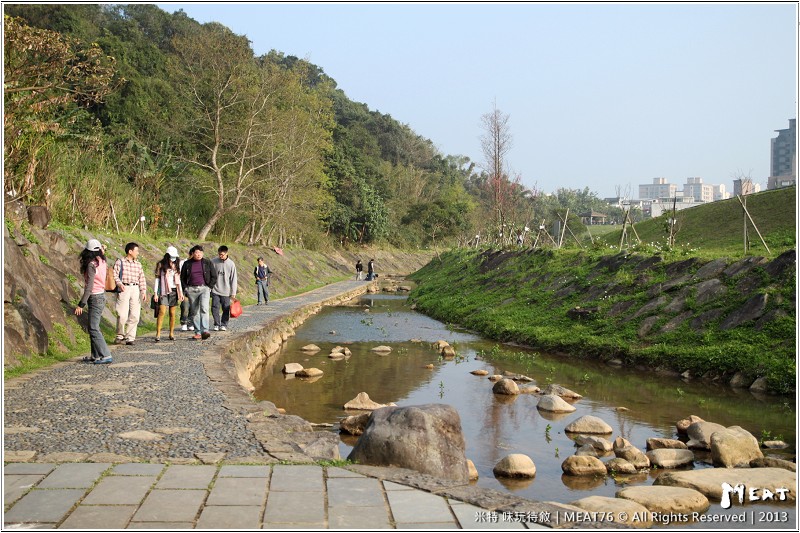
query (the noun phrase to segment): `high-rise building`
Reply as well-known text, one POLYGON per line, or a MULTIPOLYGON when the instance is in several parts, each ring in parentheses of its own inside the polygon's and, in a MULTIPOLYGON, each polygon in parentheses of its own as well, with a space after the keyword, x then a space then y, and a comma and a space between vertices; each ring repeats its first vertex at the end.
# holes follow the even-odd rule
POLYGON ((776 130, 779 135, 775 138, 771 139, 771 159, 770 176, 768 179, 768 189, 775 189, 796 184, 796 119, 789 119, 789 128, 780 130, 776 130))

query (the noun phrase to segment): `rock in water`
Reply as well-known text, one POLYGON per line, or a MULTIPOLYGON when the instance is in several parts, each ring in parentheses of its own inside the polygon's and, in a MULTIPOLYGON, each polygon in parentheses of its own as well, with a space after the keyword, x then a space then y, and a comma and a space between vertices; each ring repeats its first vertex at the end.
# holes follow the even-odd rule
POLYGON ((294 374, 298 371, 303 370, 303 366, 301 364, 297 363, 286 363, 283 369, 283 373, 288 374, 294 374))
POLYGON ((451 406, 440 404, 426 404, 417 406, 401 407, 388 407, 374 411, 363 433, 348 457, 349 460, 364 464, 379 466, 392 466, 411 469, 437 477, 467 483, 469 478, 465 449, 465 444, 458 412, 451 406))
POLYGON ((360 392, 355 398, 344 405, 344 409, 365 410, 375 410, 386 406, 386 405, 375 402, 371 400, 366 392, 360 392))
POLYGON ((535 476, 536 472, 536 468, 534 462, 527 455, 521 454, 510 454, 500 460, 493 469, 493 472, 496 477, 512 477, 531 478, 535 476))

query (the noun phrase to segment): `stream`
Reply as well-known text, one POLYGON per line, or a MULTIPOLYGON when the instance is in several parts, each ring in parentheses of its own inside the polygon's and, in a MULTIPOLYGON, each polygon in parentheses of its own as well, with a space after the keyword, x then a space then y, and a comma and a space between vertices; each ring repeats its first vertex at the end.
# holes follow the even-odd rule
MULTIPOLYGON (((795 403, 793 397, 756 395, 747 390, 665 376, 564 356, 549 355, 520 347, 505 345, 448 325, 411 310, 404 296, 380 294, 363 296, 343 306, 326 308, 307 320, 267 364, 253 394, 311 422, 335 424, 350 413, 342 407, 360 392, 367 392, 373 401, 403 406, 436 403, 448 404, 458 409, 466 442, 466 454, 479 471, 478 486, 509 492, 530 499, 566 503, 592 495, 613 497, 624 486, 651 484, 661 470, 629 476, 597 478, 562 475, 561 462, 575 452, 576 446, 564 432, 564 426, 583 415, 599 416, 615 430, 609 441, 621 435, 644 452, 647 437, 676 438, 675 422, 692 414, 726 426, 738 425, 763 440, 780 439, 790 444, 789 449, 769 453, 788 460, 795 456, 796 422, 795 403), (574 404, 578 411, 564 415, 537 411, 538 395, 499 396, 492 393, 493 382, 469 372, 483 368, 491 375, 509 371, 530 376, 540 388, 555 382, 584 396, 574 404), (491 472, 497 461, 512 452, 528 455, 538 468, 532 480, 499 480, 491 472), (293 362, 325 371, 317 380, 302 380, 282 373, 283 364, 293 362), (444 361, 430 344, 442 338, 455 347, 458 357, 444 361), (331 347, 348 346, 353 356, 337 361, 328 358, 331 347), (379 355, 369 349, 384 344, 393 348, 389 355, 379 355), (322 349, 311 356, 300 348, 313 342, 322 349)), ((747 509, 787 512, 788 523, 763 525, 773 528, 797 523, 794 505, 747 505, 747 509)), ((358 437, 341 435, 341 457, 346 459, 358 437)), ((694 468, 710 468, 710 457, 697 452, 694 468)), ((713 501, 710 512, 726 512, 713 501)), ((735 504, 728 512, 742 512, 735 504)), ((613 459, 613 452, 600 460, 613 459)), ((701 524, 710 528, 719 524, 701 524)))

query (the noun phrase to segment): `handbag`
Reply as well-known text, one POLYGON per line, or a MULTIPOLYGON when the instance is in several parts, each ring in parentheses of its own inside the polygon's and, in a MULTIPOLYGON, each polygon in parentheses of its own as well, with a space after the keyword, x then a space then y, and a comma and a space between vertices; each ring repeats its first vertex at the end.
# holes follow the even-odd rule
POLYGON ((230 311, 230 316, 233 318, 237 318, 243 313, 243 309, 241 304, 238 299, 234 299, 231 304, 230 311))
POLYGON ((120 283, 118 284, 114 276, 113 267, 107 266, 106 278, 105 283, 105 291, 108 292, 121 293, 124 289, 120 287, 121 283, 123 266, 120 260, 120 283))
POLYGON ((154 318, 158 318, 159 312, 159 302, 158 302, 152 298, 150 298, 150 307, 154 312, 154 318))

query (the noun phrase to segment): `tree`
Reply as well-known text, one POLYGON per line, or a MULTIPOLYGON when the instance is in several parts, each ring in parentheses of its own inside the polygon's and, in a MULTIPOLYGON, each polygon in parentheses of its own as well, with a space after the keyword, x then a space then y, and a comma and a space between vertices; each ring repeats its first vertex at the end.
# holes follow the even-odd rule
POLYGON ((509 180, 508 175, 506 157, 512 146, 512 138, 509 125, 509 115, 503 113, 494 105, 492 112, 486 114, 481 117, 482 126, 484 133, 481 139, 481 146, 485 160, 487 176, 486 181, 489 196, 492 224, 502 240, 508 236, 504 230, 509 209, 513 200, 514 189, 519 187, 520 179, 518 175, 513 183, 509 180))
POLYGON ((36 171, 43 148, 50 143, 65 138, 83 120, 85 129, 91 129, 95 126, 88 114, 81 112, 90 106, 100 102, 123 80, 115 80, 114 59, 106 56, 97 46, 85 46, 78 41, 51 31, 29 27, 16 18, 4 16, 4 111, 5 189, 10 199, 28 197, 36 189, 42 189, 41 184, 36 184, 36 171))
POLYGON ((179 67, 176 71, 179 89, 189 107, 194 122, 190 125, 190 135, 195 144, 181 155, 185 161, 204 171, 199 184, 202 191, 211 193, 216 200, 213 210, 199 232, 198 239, 204 239, 220 219, 243 204, 251 191, 258 188, 266 177, 265 169, 275 157, 272 145, 276 131, 273 125, 272 102, 277 90, 268 71, 258 68, 247 39, 236 35, 217 22, 203 25, 202 30, 175 39, 174 45, 179 59, 179 67))

